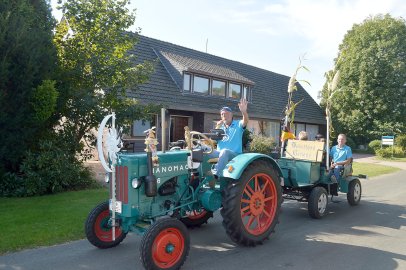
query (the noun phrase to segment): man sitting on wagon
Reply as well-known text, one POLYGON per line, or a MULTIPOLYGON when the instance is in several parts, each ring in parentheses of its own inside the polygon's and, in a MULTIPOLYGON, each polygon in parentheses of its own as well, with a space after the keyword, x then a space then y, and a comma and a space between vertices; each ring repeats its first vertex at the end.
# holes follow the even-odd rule
POLYGON ((332 177, 334 174, 335 180, 339 179, 340 175, 340 171, 344 169, 344 166, 352 163, 352 151, 350 147, 346 145, 345 146, 346 140, 346 135, 344 134, 339 134, 337 139, 338 145, 332 147, 330 152, 330 156, 332 161, 331 163, 329 176, 332 177))

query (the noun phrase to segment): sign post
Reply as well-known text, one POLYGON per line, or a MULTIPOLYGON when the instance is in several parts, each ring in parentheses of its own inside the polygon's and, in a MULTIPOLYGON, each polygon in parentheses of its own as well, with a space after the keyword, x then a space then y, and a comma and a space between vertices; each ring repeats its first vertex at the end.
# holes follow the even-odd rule
POLYGON ((381 148, 383 144, 384 145, 391 145, 392 147, 392 157, 393 159, 393 154, 394 148, 393 150, 394 142, 394 137, 393 135, 391 136, 382 136, 381 143, 381 148))

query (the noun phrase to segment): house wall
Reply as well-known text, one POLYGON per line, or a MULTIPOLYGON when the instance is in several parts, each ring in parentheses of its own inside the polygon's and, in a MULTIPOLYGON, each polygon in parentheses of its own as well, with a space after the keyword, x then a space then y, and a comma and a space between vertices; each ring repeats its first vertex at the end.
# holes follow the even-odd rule
POLYGON ((219 113, 217 114, 206 113, 204 116, 204 124, 203 131, 205 132, 209 132, 211 128, 212 129, 215 128, 214 123, 214 122, 218 122, 216 121, 220 120, 220 115, 219 113))

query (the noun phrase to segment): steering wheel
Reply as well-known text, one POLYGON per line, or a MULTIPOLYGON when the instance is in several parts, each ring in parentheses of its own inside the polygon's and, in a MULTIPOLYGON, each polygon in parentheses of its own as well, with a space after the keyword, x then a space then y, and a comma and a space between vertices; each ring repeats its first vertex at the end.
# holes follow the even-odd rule
POLYGON ((106 116, 102 121, 100 125, 98 130, 97 143, 97 147, 99 159, 104 169, 108 172, 112 172, 112 168, 108 165, 104 156, 103 148, 106 150, 108 158, 112 163, 111 167, 114 166, 117 158, 117 152, 119 152, 123 144, 119 135, 115 127, 115 113, 106 116), (108 131, 107 135, 105 137, 105 141, 103 144, 103 132, 105 128, 107 121, 112 117, 112 127, 108 131))
POLYGON ((201 142, 205 141, 210 147, 210 149, 209 151, 205 151, 202 153, 207 154, 208 154, 212 153, 215 147, 212 140, 208 138, 205 134, 195 131, 191 131, 190 133, 192 140, 192 144, 197 147, 201 147, 203 143, 201 142), (199 138, 194 138, 195 136, 199 138), (204 139, 201 139, 202 138, 204 139))

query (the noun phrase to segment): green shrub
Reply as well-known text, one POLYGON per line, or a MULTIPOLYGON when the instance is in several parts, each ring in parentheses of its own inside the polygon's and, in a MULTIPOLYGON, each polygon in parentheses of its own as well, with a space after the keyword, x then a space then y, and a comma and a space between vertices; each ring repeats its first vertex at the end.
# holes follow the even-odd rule
POLYGON ((405 152, 402 148, 398 146, 394 146, 392 151, 392 147, 391 146, 389 147, 383 147, 382 149, 378 149, 377 148, 376 153, 379 157, 386 158, 391 158, 393 152, 393 157, 397 157, 400 158, 405 156, 405 152))
POLYGON ((61 150, 55 142, 51 141, 45 141, 40 143, 40 149, 34 153, 29 151, 21 167, 21 175, 11 174, 3 176, 0 185, 0 196, 29 196, 49 194, 64 191, 81 189, 93 186, 97 183, 91 177, 90 171, 81 164, 73 155, 61 150))
POLYGON ((347 137, 346 141, 346 145, 347 145, 352 149, 356 149, 356 144, 352 138, 348 137, 347 137))
POLYGON ((395 136, 395 145, 402 148, 405 152, 406 150, 406 134, 402 134, 402 135, 395 136))
POLYGON ((271 155, 273 148, 277 145, 272 137, 266 137, 258 135, 253 135, 252 138, 249 149, 250 152, 260 153, 264 154, 271 155))
POLYGON ((246 149, 249 145, 249 144, 252 140, 252 133, 247 129, 245 129, 243 133, 242 142, 243 149, 246 149))
POLYGON ((24 180, 22 177, 13 173, 7 172, 0 178, 0 196, 3 197, 20 197, 25 195, 24 180))
POLYGON ((368 148, 372 150, 374 151, 372 152, 376 153, 377 150, 381 148, 381 140, 374 140, 372 141, 368 144, 368 148))

